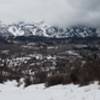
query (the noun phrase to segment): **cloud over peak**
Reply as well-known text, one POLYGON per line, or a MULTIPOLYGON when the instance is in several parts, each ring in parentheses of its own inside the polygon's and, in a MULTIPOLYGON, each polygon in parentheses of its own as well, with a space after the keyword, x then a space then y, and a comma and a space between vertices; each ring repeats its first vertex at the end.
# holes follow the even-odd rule
POLYGON ((27 21, 32 22, 30 21, 35 21, 35 22, 43 20, 48 23, 53 24, 65 25, 80 24, 87 24, 96 26, 100 26, 100 0, 0 0, 0 17, 3 22, 7 23, 19 21, 24 20, 22 21, 27 21))

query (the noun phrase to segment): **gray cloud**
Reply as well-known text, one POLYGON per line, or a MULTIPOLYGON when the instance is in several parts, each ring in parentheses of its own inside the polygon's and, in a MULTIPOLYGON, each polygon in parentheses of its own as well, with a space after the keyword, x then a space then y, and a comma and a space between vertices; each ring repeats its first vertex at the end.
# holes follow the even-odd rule
POLYGON ((47 22, 48 23, 52 24, 67 25, 82 23, 83 24, 88 24, 96 26, 100 26, 100 0, 0 0, 0 18, 3 22, 8 23, 19 21, 23 20, 31 22, 31 21, 33 22, 34 21, 35 22, 43 20, 47 22))
POLYGON ((70 6, 75 10, 73 11, 77 13, 74 14, 78 16, 77 17, 76 19, 73 18, 73 20, 75 20, 79 21, 79 22, 93 25, 98 26, 100 22, 100 0, 77 0, 77 2, 74 0, 66 0, 68 1, 70 6))

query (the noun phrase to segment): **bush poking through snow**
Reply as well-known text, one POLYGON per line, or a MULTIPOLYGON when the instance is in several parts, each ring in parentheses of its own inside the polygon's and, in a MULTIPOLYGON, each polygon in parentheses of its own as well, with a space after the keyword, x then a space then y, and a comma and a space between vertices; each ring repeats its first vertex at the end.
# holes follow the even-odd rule
POLYGON ((47 86, 45 87, 53 86, 51 85, 63 84, 67 84, 71 82, 71 79, 69 78, 70 77, 65 74, 59 73, 60 74, 56 74, 48 77, 45 85, 47 86))

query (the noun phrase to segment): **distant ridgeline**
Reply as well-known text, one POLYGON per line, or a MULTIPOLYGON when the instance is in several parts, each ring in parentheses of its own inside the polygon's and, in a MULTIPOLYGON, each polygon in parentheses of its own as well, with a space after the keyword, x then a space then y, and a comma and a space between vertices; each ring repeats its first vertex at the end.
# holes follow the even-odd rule
POLYGON ((30 23, 32 24, 28 23, 20 22, 19 23, 11 24, 10 25, 0 24, 0 36, 5 37, 14 36, 12 37, 21 36, 27 36, 25 37, 32 36, 48 37, 52 38, 50 37, 55 38, 53 37, 58 38, 63 38, 76 37, 80 38, 91 37, 97 37, 100 35, 97 33, 97 29, 96 28, 83 25, 76 25, 68 27, 61 27, 48 25, 44 23, 30 23))

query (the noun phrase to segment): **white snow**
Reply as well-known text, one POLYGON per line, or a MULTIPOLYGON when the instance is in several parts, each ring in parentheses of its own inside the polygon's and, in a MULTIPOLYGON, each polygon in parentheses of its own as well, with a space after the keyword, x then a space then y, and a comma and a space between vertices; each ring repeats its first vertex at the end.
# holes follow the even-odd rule
POLYGON ((8 28, 8 31, 15 36, 23 36, 24 35, 24 31, 22 30, 20 29, 22 28, 17 28, 16 26, 12 26, 8 28))
POLYGON ((87 86, 81 87, 80 87, 77 85, 70 84, 68 85, 59 85, 47 88, 45 88, 44 84, 32 85, 26 88, 23 88, 23 86, 19 87, 16 87, 16 85, 17 85, 15 81, 11 82, 7 82, 4 84, 0 84, 0 100, 100 100, 100 87, 97 83, 96 81, 94 84, 92 84, 87 86))

